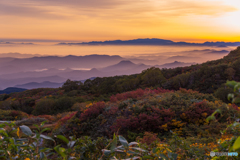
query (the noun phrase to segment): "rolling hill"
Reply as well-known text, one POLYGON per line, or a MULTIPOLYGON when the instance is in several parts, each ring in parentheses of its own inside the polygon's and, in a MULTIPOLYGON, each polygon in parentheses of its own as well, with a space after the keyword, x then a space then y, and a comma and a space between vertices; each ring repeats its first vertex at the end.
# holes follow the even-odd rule
POLYGON ((17 92, 21 92, 27 90, 27 89, 15 87, 10 87, 3 90, 0 90, 0 94, 8 94, 17 92))

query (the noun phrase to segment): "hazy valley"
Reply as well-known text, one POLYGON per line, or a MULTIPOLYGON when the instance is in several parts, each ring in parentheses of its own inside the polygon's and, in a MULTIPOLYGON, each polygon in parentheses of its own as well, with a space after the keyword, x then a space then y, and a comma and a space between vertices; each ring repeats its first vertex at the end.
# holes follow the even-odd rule
MULTIPOLYGON (((73 46, 78 47, 77 50, 91 48, 100 49, 97 51, 91 51, 92 55, 79 56, 75 55, 63 56, 57 55, 53 56, 49 55, 48 56, 37 54, 23 54, 15 52, 9 53, 4 53, 0 54, 0 89, 4 89, 8 87, 24 87, 27 89, 49 87, 52 85, 53 88, 60 87, 67 79, 83 81, 89 78, 114 76, 119 75, 129 75, 139 73, 146 69, 151 67, 166 68, 172 68, 188 66, 209 60, 221 58, 229 52, 233 46, 239 43, 227 43, 223 42, 213 43, 207 42, 199 44, 195 43, 176 43, 172 41, 157 39, 137 39, 139 40, 125 41, 115 41, 101 42, 95 42, 101 44, 100 46, 85 44, 87 43, 71 44, 58 44, 63 45, 65 50, 71 49, 73 46), (112 47, 116 47, 117 53, 120 49, 122 55, 108 55, 94 54, 103 52, 105 49, 111 50, 112 47), (131 47, 134 43, 136 53, 130 56, 126 54, 131 51, 126 44, 127 42, 131 47), (126 46, 116 46, 116 43, 122 43, 126 46), (122 50, 121 48, 126 48, 126 50, 122 50), (142 51, 143 51, 149 54, 142 53, 142 51), (165 45, 169 42, 169 46, 165 45), (144 48, 141 47, 145 44, 144 48)), ((16 44, 14 43, 5 43, 0 44, 8 48, 13 45, 12 49, 16 48, 20 50, 22 49, 17 46, 24 46, 29 45, 25 43, 16 44)), ((33 43, 30 47, 35 48, 39 48, 39 46, 33 43)), ((46 49, 54 48, 59 46, 49 45, 46 49)), ((47 47, 43 45, 40 47, 47 47)))

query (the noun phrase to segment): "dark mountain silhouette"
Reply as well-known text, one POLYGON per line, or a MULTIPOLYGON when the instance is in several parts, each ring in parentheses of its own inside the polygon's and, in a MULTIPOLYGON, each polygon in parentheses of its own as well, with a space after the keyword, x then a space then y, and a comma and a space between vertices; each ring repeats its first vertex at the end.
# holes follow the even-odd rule
POLYGON ((0 90, 0 94, 8 94, 16 92, 21 92, 26 90, 28 89, 18 88, 14 87, 10 87, 3 90, 0 90))
POLYGON ((181 67, 190 66, 195 64, 197 63, 187 63, 176 61, 172 63, 168 63, 161 65, 157 65, 154 67, 163 68, 172 68, 181 67))
POLYGON ((6 77, 4 78, 1 77, 0 80, 0 88, 5 88, 15 86, 21 84, 29 83, 32 82, 36 82, 40 83, 46 81, 54 82, 59 83, 61 83, 67 80, 67 78, 63 78, 59 76, 49 76, 45 77, 28 77, 16 79, 7 79, 6 77))
POLYGON ((29 89, 42 88, 57 88, 61 87, 64 83, 57 83, 46 81, 44 82, 39 83, 35 82, 32 82, 21 85, 17 85, 14 87, 23 88, 29 89))
POLYGON ((188 66, 192 64, 193 63, 188 63, 178 62, 176 61, 172 63, 168 63, 163 65, 157 66, 159 65, 154 65, 136 64, 128 60, 123 60, 119 62, 119 63, 102 68, 93 68, 90 70, 75 70, 68 68, 62 70, 54 68, 50 68, 46 70, 40 71, 32 71, 22 72, 7 74, 2 74, 0 80, 0 86, 1 88, 5 88, 15 86, 17 87, 30 89, 35 88, 57 88, 61 86, 63 82, 67 80, 68 79, 80 81, 79 80, 87 79, 93 77, 106 77, 120 75, 128 75, 140 73, 144 70, 153 66, 161 68, 173 68, 177 67, 188 66))
POLYGON ((125 61, 122 61, 117 64, 106 67, 101 69, 101 71, 109 72, 110 71, 117 71, 130 70, 139 68, 143 69, 141 68, 147 69, 145 68, 151 67, 143 64, 141 64, 137 65, 139 64, 134 64, 134 63, 128 60, 123 60, 125 61))
POLYGON ((221 51, 214 50, 210 50, 209 53, 204 53, 207 54, 228 54, 230 52, 227 50, 219 50, 221 51))
POLYGON ((175 62, 176 61, 180 62, 185 61, 189 61, 192 62, 190 61, 195 62, 193 61, 197 59, 201 59, 201 57, 199 56, 194 57, 184 56, 173 56, 171 57, 170 57, 166 59, 167 63, 175 62))
MULTIPOLYGON (((19 59, 15 59, 17 58, 10 60, 6 59, 7 62, 0 63, 0 74, 17 73, 17 72, 26 71, 30 71, 46 69, 51 68, 61 69, 68 68, 93 68, 106 67, 117 63, 124 59, 125 58, 123 58, 119 56, 97 55, 89 55, 87 56, 70 56, 62 57, 54 56, 38 57, 19 59)), ((4 60, 0 58, 1 59, 0 61, 4 61, 4 60)))
POLYGON ((142 59, 136 58, 129 58, 125 60, 128 60, 136 64, 143 63, 141 64, 150 65, 158 64, 161 63, 157 60, 142 59))
POLYGON ((86 79, 93 77, 101 77, 109 74, 106 74, 100 71, 95 68, 92 69, 87 71, 85 70, 75 70, 68 72, 62 72, 58 74, 59 76, 64 77, 67 79, 75 80, 79 80, 86 79))
POLYGON ((220 46, 216 46, 222 48, 228 47, 225 45, 218 45, 220 46))
POLYGON ((5 79, 16 79, 29 77, 33 77, 35 78, 40 77, 44 77, 56 75, 62 72, 69 72, 73 70, 60 70, 52 68, 50 68, 50 69, 42 71, 36 71, 20 72, 16 73, 6 74, 1 75, 1 77, 3 77, 5 79))
MULTIPOLYGON (((62 86, 65 82, 60 83, 56 83, 48 81, 47 81, 40 83, 35 82, 25 83, 27 84, 16 85, 15 87, 30 89, 43 88, 57 88, 62 87, 62 86)), ((97 77, 90 77, 92 78, 88 78, 91 80, 95 79, 97 77)), ((80 80, 83 84, 86 80, 86 79, 84 80, 80 80)))
MULTIPOLYGON (((47 70, 45 77, 46 75, 47 77, 50 72, 56 72, 56 70, 60 70, 60 73, 64 68, 66 72, 72 69, 76 69, 81 70, 84 68, 88 69, 95 68, 101 68, 116 64, 123 60, 127 60, 125 58, 118 56, 99 55, 79 56, 70 56, 72 55, 64 57, 52 56, 37 57, 29 58, 0 58, 0 75, 18 73, 28 74, 23 72, 29 72, 30 75, 31 73, 30 72, 45 70, 47 70)), ((131 60, 135 63, 145 63, 149 64, 154 65, 158 64, 159 62, 155 60, 147 60, 135 58, 131 60)), ((39 78, 40 76, 35 75, 39 78)))
POLYGON ((94 41, 90 42, 74 43, 60 43, 57 45, 80 45, 84 44, 95 45, 101 44, 114 45, 154 45, 163 44, 167 45, 169 44, 173 44, 174 42, 170 40, 158 39, 155 38, 151 39, 141 39, 127 40, 123 41, 121 40, 105 41, 94 41))
POLYGON ((156 38, 151 38, 153 39, 145 38, 147 39, 142 39, 124 40, 126 41, 121 40, 103 41, 81 42, 83 43, 58 43, 57 45, 94 45, 176 45, 193 46, 224 46, 222 45, 229 46, 236 46, 240 45, 240 42, 212 42, 196 43, 180 42, 176 42, 169 40, 160 39, 156 38))

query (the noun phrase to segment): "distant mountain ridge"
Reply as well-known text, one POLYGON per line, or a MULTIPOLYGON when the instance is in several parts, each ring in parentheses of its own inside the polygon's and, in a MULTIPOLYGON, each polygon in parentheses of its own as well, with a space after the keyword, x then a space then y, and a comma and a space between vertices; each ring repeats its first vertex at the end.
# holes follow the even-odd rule
POLYGON ((58 43, 57 45, 95 45, 176 45, 193 46, 220 46, 218 47, 227 46, 239 46, 240 44, 240 42, 210 42, 198 43, 180 42, 176 42, 169 40, 154 38, 145 38, 147 39, 142 39, 124 40, 120 40, 102 41, 93 41, 89 42, 73 43, 58 43))
POLYGON ((32 82, 21 85, 17 85, 14 87, 21 88, 31 89, 40 88, 58 88, 62 86, 64 84, 62 83, 56 83, 48 81, 45 81, 40 83, 34 82, 32 82))
POLYGON ((14 87, 10 87, 3 90, 0 90, 0 94, 8 94, 16 92, 21 92, 26 90, 28 89, 14 87))
MULTIPOLYGON (((47 81, 45 81, 40 83, 34 82, 27 83, 25 84, 17 85, 14 87, 21 88, 29 89, 44 88, 57 88, 62 87, 62 85, 66 82, 58 83, 47 81)), ((92 78, 88 78, 91 80, 95 79, 97 77, 90 77, 92 78)), ((87 80, 81 80, 82 84, 83 83, 87 80)))
MULTIPOLYGON (((120 56, 98 55, 76 56, 70 55, 65 57, 53 56, 36 57, 28 58, 0 58, 0 88, 4 89, 4 88, 17 86, 16 87, 29 89, 36 88, 58 88, 68 79, 80 81, 79 80, 87 79, 93 77, 104 77, 137 74, 148 68, 155 66, 161 68, 171 68, 191 65, 190 63, 186 63, 180 62, 170 63, 158 66, 159 62, 156 60, 152 60, 135 58, 131 58, 127 59, 120 56)), ((168 60, 168 62, 174 62, 174 60, 168 60)))
POLYGON ((197 63, 187 63, 176 61, 172 63, 168 63, 161 65, 157 65, 154 67, 163 68, 169 68, 184 67, 194 65, 197 63))
POLYGON ((142 63, 136 64, 129 60, 122 60, 116 64, 112 65, 102 68, 93 68, 89 70, 75 70, 68 68, 61 70, 54 68, 50 68, 46 70, 38 71, 18 72, 16 73, 2 74, 0 80, 0 87, 5 88, 14 86, 14 87, 30 89, 37 88, 56 88, 61 87, 64 82, 68 79, 80 81, 79 80, 87 79, 93 77, 106 77, 119 75, 128 75, 140 73, 144 70, 154 66, 161 68, 172 68, 192 65, 194 63, 185 63, 176 61, 172 63, 168 63, 163 65, 146 65, 142 63))
MULTIPOLYGON (((40 57, 24 58, 18 59, 20 58, 0 58, 0 75, 5 74, 9 74, 22 72, 26 72, 45 69, 53 68, 57 69, 76 68, 100 68, 105 67, 116 64, 123 60, 127 59, 120 56, 98 55, 76 56, 70 55, 68 56, 63 57, 55 56, 46 56, 40 57)), ((134 62, 143 63, 155 63, 154 65, 159 63, 157 60, 153 61, 155 60, 149 61, 150 60, 138 59, 136 58, 131 60, 134 62)))
POLYGON ((148 68, 152 66, 148 65, 142 64, 136 64, 128 60, 124 60, 122 61, 117 64, 113 65, 100 69, 100 71, 105 71, 105 72, 109 71, 107 72, 112 71, 131 70, 138 69, 136 70, 140 69, 143 70, 148 68))

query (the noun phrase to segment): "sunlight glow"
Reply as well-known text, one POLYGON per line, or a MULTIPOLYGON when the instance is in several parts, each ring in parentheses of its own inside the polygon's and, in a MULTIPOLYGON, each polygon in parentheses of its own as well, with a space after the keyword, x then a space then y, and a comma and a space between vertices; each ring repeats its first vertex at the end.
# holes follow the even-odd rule
POLYGON ((0 1, 0 30, 3 31, 0 36, 0 40, 3 39, 51 39, 69 41, 99 41, 120 39, 124 40, 138 38, 156 38, 176 40, 188 40, 193 42, 206 41, 206 40, 239 41, 240 31, 240 21, 238 20, 240 15, 240 0, 161 0, 163 1, 155 0, 142 1, 128 0, 110 0, 72 1, 61 1, 53 0, 49 1, 45 0, 40 1, 22 0, 21 2, 16 0, 10 0, 6 1, 0 1))

